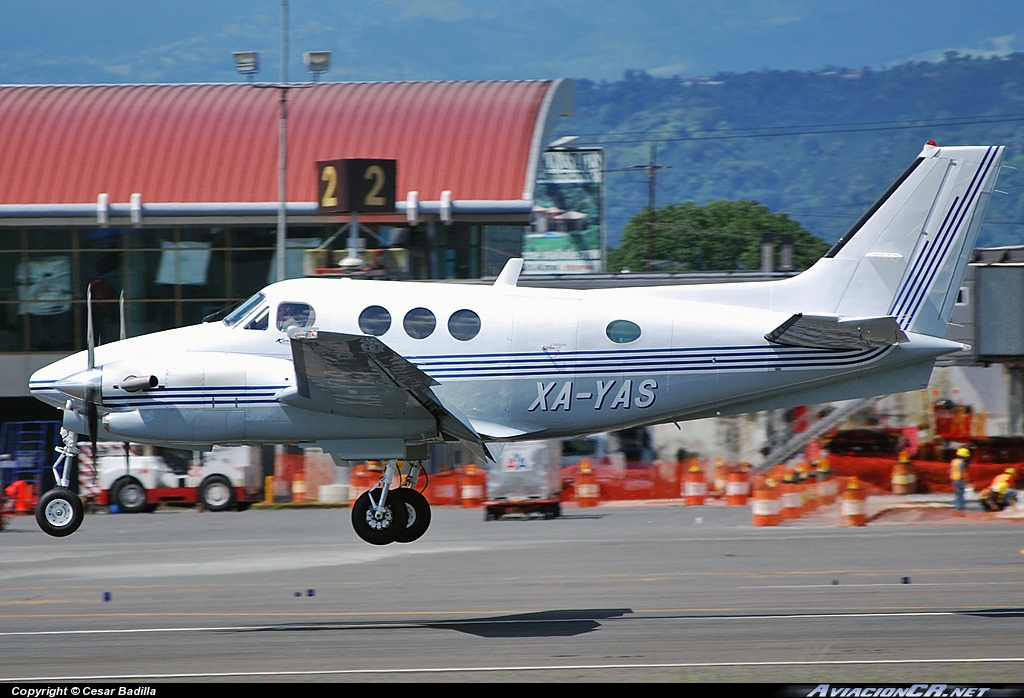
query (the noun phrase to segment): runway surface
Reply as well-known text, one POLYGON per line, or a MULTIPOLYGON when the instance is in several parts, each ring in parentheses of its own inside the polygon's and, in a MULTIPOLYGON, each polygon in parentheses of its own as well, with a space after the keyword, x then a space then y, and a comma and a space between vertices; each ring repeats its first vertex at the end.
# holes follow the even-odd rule
POLYGON ((355 538, 346 509, 258 511, 215 514, 180 509, 140 515, 90 515, 73 537, 50 539, 27 517, 14 518, 0 534, 0 681, 689 681, 1006 683, 1024 681, 1024 553, 1024 526, 1006 523, 932 526, 873 525, 853 530, 812 524, 755 529, 747 507, 637 506, 566 510, 562 519, 483 521, 482 510, 435 507, 431 529, 418 543, 373 547, 355 538))

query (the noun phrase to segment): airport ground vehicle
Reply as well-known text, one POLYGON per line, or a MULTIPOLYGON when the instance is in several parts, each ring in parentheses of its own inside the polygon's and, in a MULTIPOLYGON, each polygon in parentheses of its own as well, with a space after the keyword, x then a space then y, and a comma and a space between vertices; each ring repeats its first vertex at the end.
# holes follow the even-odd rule
POLYGON ((483 505, 485 509, 485 520, 497 520, 510 513, 525 514, 539 514, 546 518, 557 518, 561 512, 561 442, 556 440, 518 442, 506 445, 494 463, 488 463, 487 498, 483 505))
POLYGON ((260 469, 250 464, 250 447, 215 448, 204 453, 147 448, 131 445, 127 457, 124 444, 117 442, 98 442, 97 447, 99 455, 94 468, 90 444, 83 444, 79 471, 80 493, 100 506, 109 505, 124 513, 152 511, 160 504, 202 504, 208 511, 223 511, 233 508, 243 510, 260 498, 260 469))

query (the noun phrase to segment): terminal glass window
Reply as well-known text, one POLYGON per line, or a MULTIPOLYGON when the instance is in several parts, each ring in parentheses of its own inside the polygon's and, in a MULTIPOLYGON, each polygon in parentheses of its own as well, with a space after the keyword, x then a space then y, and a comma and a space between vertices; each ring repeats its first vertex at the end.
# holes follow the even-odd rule
MULTIPOLYGON (((0 352, 52 351, 65 353, 86 347, 87 297, 90 287, 95 340, 98 345, 120 338, 120 296, 124 295, 126 333, 129 337, 202 322, 276 281, 275 248, 275 226, 222 226, 212 225, 145 227, 139 228, 49 227, 0 228, 0 352)), ((286 269, 290 276, 301 276, 303 255, 311 240, 324 240, 334 231, 328 226, 290 226, 286 269)), ((250 321, 261 300, 253 300, 224 318, 230 326, 243 326, 250 321)))

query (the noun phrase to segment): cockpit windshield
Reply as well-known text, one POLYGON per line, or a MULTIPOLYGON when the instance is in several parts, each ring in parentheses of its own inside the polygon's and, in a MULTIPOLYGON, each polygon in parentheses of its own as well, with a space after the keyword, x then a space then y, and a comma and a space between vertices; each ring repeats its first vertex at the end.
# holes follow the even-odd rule
POLYGON ((226 326, 233 327, 241 321, 255 308, 265 300, 265 296, 261 293, 257 293, 247 300, 222 320, 226 326))

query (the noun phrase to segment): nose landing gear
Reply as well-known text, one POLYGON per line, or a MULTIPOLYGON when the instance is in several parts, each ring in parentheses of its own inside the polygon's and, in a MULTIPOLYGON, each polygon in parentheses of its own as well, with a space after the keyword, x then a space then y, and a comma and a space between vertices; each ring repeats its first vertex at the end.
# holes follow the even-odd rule
POLYGON ((48 491, 39 498, 35 513, 37 523, 44 532, 55 537, 63 537, 74 533, 80 526, 84 518, 84 508, 79 497, 68 489, 70 483, 69 476, 72 459, 78 456, 77 434, 61 428, 63 445, 57 449, 60 455, 52 467, 56 484, 55 488, 48 491))

